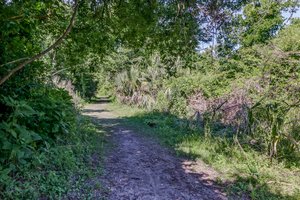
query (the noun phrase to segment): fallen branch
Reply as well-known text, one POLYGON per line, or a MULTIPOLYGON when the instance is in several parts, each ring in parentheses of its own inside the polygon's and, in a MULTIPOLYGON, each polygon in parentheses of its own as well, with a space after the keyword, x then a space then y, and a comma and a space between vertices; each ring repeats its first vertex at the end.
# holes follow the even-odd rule
POLYGON ((18 71, 22 69, 28 64, 29 64, 45 55, 53 49, 57 47, 69 33, 75 22, 75 19, 79 4, 79 0, 76 0, 75 3, 74 10, 68 26, 64 32, 53 44, 43 51, 35 55, 29 59, 20 64, 15 68, 13 69, 6 75, 0 79, 0 86, 5 82, 13 75, 18 71))

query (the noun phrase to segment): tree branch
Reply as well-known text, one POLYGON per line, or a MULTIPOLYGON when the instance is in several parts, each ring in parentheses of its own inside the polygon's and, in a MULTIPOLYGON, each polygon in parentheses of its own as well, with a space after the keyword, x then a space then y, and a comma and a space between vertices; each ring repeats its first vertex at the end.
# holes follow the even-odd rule
POLYGON ((18 71, 22 69, 28 64, 29 64, 45 55, 53 49, 55 49, 58 45, 62 44, 61 43, 64 39, 69 33, 75 22, 75 19, 76 15, 79 5, 79 0, 75 0, 75 4, 73 13, 68 26, 63 34, 51 45, 46 49, 20 64, 15 68, 13 69, 6 75, 0 79, 0 86, 5 82, 13 75, 18 71))
POLYGON ((0 66, 1 67, 11 64, 12 64, 25 60, 29 58, 27 57, 23 57, 25 58, 22 58, 12 61, 9 62, 1 65, 0 66))

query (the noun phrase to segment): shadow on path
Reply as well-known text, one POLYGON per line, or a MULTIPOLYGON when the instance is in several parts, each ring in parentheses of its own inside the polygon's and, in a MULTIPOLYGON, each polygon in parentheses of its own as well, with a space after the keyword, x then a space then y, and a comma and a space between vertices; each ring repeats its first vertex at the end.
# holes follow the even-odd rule
POLYGON ((112 112, 107 110, 105 101, 99 100, 100 103, 92 104, 88 105, 84 110, 84 114, 90 117, 106 129, 109 133, 108 139, 113 142, 114 148, 107 153, 104 163, 104 175, 98 179, 93 181, 96 185, 100 181, 104 188, 94 192, 94 198, 99 198, 104 196, 112 200, 130 199, 151 200, 167 200, 171 199, 178 200, 195 200, 208 199, 212 200, 227 199, 225 194, 221 187, 217 185, 214 181, 209 179, 209 175, 203 172, 197 172, 193 171, 193 161, 186 160, 178 158, 168 149, 158 144, 158 142, 151 138, 139 133, 139 130, 133 129, 126 125, 126 120, 118 117, 112 112))
MULTIPOLYGON (((151 136, 153 130, 163 118, 153 118, 153 113, 145 113, 141 115, 128 117, 119 117, 115 112, 108 109, 107 99, 102 100, 100 98, 96 103, 88 105, 84 110, 84 114, 91 117, 95 122, 108 131, 108 140, 112 143, 114 148, 110 149, 106 154, 104 160, 104 175, 94 180, 93 184, 104 186, 93 193, 95 199, 106 198, 112 200, 132 199, 149 200, 174 200, 231 199, 251 199, 248 195, 243 192, 240 196, 233 195, 229 196, 224 192, 230 183, 233 187, 238 186, 245 187, 257 183, 256 179, 252 177, 243 178, 236 174, 234 182, 218 185, 216 182, 221 175, 203 162, 198 160, 196 161, 190 158, 200 158, 192 153, 185 156, 187 159, 179 158, 176 156, 174 151, 160 145, 156 138, 151 136), (149 130, 150 134, 141 134, 146 131, 149 130), (144 126, 140 122, 146 122, 144 126)), ((259 183, 256 188, 252 193, 257 199, 257 195, 265 199, 293 199, 272 192, 266 183, 259 183)), ((172 130, 166 138, 175 145, 183 142, 183 140, 173 140, 172 130)), ((185 123, 182 119, 174 117, 176 122, 185 123)), ((180 154, 184 155, 184 152, 179 151, 180 154)))

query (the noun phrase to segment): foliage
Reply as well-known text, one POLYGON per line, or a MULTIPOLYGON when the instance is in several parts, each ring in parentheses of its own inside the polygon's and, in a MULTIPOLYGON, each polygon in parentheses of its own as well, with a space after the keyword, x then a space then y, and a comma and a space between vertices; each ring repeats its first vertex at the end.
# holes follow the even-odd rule
POLYGON ((293 33, 299 21, 295 19, 291 25, 279 32, 278 36, 265 45, 255 45, 245 48, 240 48, 232 58, 225 60, 224 58, 216 59, 207 54, 202 54, 192 68, 179 58, 172 58, 170 63, 166 57, 156 54, 156 60, 161 60, 159 64, 146 62, 141 66, 128 62, 127 71, 120 72, 116 77, 116 93, 121 102, 133 104, 163 112, 167 112, 182 117, 187 117, 197 121, 198 126, 204 126, 204 132, 210 135, 212 124, 221 124, 244 137, 257 142, 261 151, 270 156, 270 158, 277 157, 283 160, 297 161, 299 157, 299 138, 297 121, 299 108, 299 95, 297 82, 299 82, 299 61, 297 45, 300 41, 296 34, 289 39, 290 43, 282 43, 287 34, 293 33), (163 70, 160 78, 152 78, 157 70, 163 70), (151 98, 147 97, 150 93, 151 98), (143 74, 147 73, 148 77, 143 74))
POLYGON ((203 127, 195 127, 192 121, 186 118, 179 118, 175 115, 156 112, 150 112, 146 110, 117 104, 113 104, 111 109, 117 110, 119 115, 133 128, 135 127, 140 132, 152 137, 156 137, 165 145, 175 150, 178 155, 196 160, 200 159, 218 171, 218 177, 217 182, 225 187, 240 198, 246 198, 245 194, 251 199, 288 199, 295 200, 299 198, 299 171, 297 167, 286 168, 284 164, 275 159, 272 164, 267 156, 262 154, 257 150, 253 148, 254 143, 248 143, 246 138, 238 138, 234 135, 231 137, 223 137, 232 131, 216 124, 212 128, 212 134, 210 138, 206 138, 203 127))
MULTIPOLYGON (((185 129, 203 133, 210 146, 215 142, 222 149, 233 148, 231 140, 227 146, 228 138, 234 137, 246 142, 240 146, 250 149, 254 152, 284 163, 286 167, 299 167, 299 105, 299 36, 299 19, 286 19, 282 13, 294 13, 300 5, 298 0, 275 1, 264 0, 210 1, 176 1, 162 0, 158 1, 138 0, 121 1, 109 0, 102 1, 88 0, 80 0, 78 10, 72 30, 59 46, 41 58, 27 65, 0 86, 0 102, 1 108, 0 121, 0 156, 1 170, 5 179, 16 178, 15 174, 24 169, 22 176, 34 165, 34 160, 45 153, 50 148, 56 149, 59 142, 64 141, 75 132, 78 124, 75 108, 69 95, 63 89, 68 89, 69 94, 79 94, 83 99, 90 100, 97 92, 109 94, 121 102, 176 116, 178 119, 187 119, 185 129), (55 78, 70 83, 69 87, 57 84, 55 78)), ((73 12, 75 1, 12 1, 0 1, 0 80, 14 70, 18 65, 47 48, 65 31, 73 12)), ((45 185, 44 192, 51 189, 47 186, 58 184, 61 180, 55 172, 50 172, 50 182, 45 185)), ((173 139, 171 130, 164 130, 170 137, 168 143, 177 143, 178 133, 173 139)), ((68 149, 62 156, 70 157, 72 163, 76 160, 72 155, 73 150, 68 149)), ((61 197, 62 192, 59 186, 54 197, 61 197)), ((205 147, 206 143, 198 143, 197 148, 205 147)), ((172 124, 167 116, 166 124, 172 124)), ((60 157, 58 153, 51 153, 55 157, 60 157)))
POLYGON ((0 146, 1 150, 0 159, 1 164, 0 171, 0 199, 38 199, 46 197, 52 199, 63 198, 66 196, 74 196, 82 198, 86 198, 90 195, 89 191, 94 186, 90 185, 86 185, 85 180, 98 173, 93 168, 91 156, 102 151, 102 133, 86 119, 81 116, 77 117, 77 112, 70 96, 65 90, 56 88, 52 85, 48 85, 37 83, 22 87, 10 96, 2 96, 1 101, 0 146), (73 179, 80 173, 80 178, 73 179))
POLYGON ((8 167, 1 166, 0 177, 0 185, 1 190, 0 195, 1 199, 38 199, 43 198, 56 199, 60 199, 68 197, 75 198, 91 198, 93 194, 91 192, 96 186, 87 184, 87 180, 93 177, 98 176, 101 172, 101 167, 95 168, 95 164, 100 164, 95 162, 91 163, 91 157, 102 152, 103 133, 87 119, 81 116, 78 119, 75 132, 62 136, 54 145, 47 145, 33 153, 30 165, 11 165, 8 167))
POLYGON ((45 145, 60 135, 69 133, 75 125, 75 111, 72 104, 71 99, 64 90, 44 87, 40 88, 37 85, 37 88, 31 89, 30 95, 26 99, 18 100, 11 97, 2 97, 1 102, 3 110, 5 111, 1 117, 2 120, 1 125, 1 154, 2 164, 8 163, 9 160, 15 163, 19 162, 24 163, 26 159, 30 158, 34 151, 38 150, 40 147, 45 145))

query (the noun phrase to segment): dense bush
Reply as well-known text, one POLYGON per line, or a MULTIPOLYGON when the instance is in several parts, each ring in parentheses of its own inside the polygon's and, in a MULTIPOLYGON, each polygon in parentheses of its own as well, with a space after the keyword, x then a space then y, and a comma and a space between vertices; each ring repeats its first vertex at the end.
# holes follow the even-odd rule
POLYGON ((298 29, 299 20, 295 20, 292 24, 284 29, 273 39, 266 44, 260 44, 249 47, 240 48, 231 58, 217 58, 209 54, 202 53, 197 59, 193 58, 193 62, 185 62, 180 58, 166 58, 158 54, 151 55, 148 59, 157 62, 144 62, 142 67, 138 68, 135 64, 127 62, 126 69, 116 75, 115 88, 116 96, 121 102, 176 115, 182 118, 186 118, 197 121, 199 127, 203 128, 206 135, 211 135, 214 126, 222 126, 228 137, 237 134, 239 138, 253 144, 254 149, 263 152, 272 158, 276 157, 282 160, 289 160, 288 165, 292 163, 297 164, 300 156, 299 129, 300 125, 298 121, 300 108, 299 99, 300 95, 298 86, 299 80, 299 34, 294 34, 287 40, 288 31, 293 34, 298 29), (287 42, 282 43, 283 39, 287 42))
MULTIPOLYGON (((299 163, 299 96, 300 20, 285 19, 282 13, 294 14, 299 6, 299 0, 277 1, 238 0, 234 1, 146 1, 96 1, 92 0, 76 1, 19 1, 9 0, 0 2, 0 134, 0 158, 2 183, 6 181, 3 177, 12 177, 19 166, 33 165, 33 159, 40 157, 33 154, 44 152, 49 146, 55 148, 64 136, 74 133, 77 124, 74 106, 68 94, 52 85, 56 77, 69 83, 68 93, 78 94, 83 98, 89 100, 98 92, 107 93, 122 102, 157 111, 172 114, 192 124, 184 127, 194 129, 210 139, 214 136, 220 136, 225 140, 234 137, 241 140, 252 148, 271 157, 290 161, 291 166, 299 163)), ((64 156, 72 158, 72 151, 67 150, 64 156)), ((49 184, 57 185, 56 175, 49 184)))
POLYGON ((101 164, 96 162, 92 157, 99 154, 102 150, 103 144, 103 132, 86 118, 82 116, 78 116, 76 122, 75 130, 68 134, 64 134, 52 144, 47 143, 47 140, 41 141, 47 145, 40 145, 40 148, 32 153, 30 159, 27 159, 27 164, 21 163, 15 164, 11 162, 8 167, 1 164, 0 171, 0 199, 39 199, 43 198, 54 199, 77 198, 84 199, 89 199, 94 194, 90 191, 95 189, 93 185, 86 184, 90 177, 99 176, 101 167, 95 168, 96 164, 101 164))
POLYGON ((66 91, 49 86, 37 85, 30 88, 27 95, 19 96, 16 93, 15 96, 1 96, 1 119, 0 128, 1 136, 0 140, 1 154, 1 165, 4 167, 10 166, 12 163, 17 164, 25 164, 31 159, 33 154, 41 148, 53 143, 61 136, 74 131, 76 112, 70 97, 66 91))
POLYGON ((79 115, 70 96, 66 90, 57 88, 52 85, 35 83, 27 86, 19 90, 11 92, 11 96, 1 96, 0 105, 1 111, 0 120, 0 199, 35 199, 46 198, 60 199, 71 196, 75 196, 79 198, 87 198, 91 195, 89 186, 85 184, 85 180, 93 175, 99 174, 93 168, 95 164, 91 165, 91 156, 100 152, 103 134, 87 119, 79 115), (74 179, 79 172, 80 176, 74 179))

